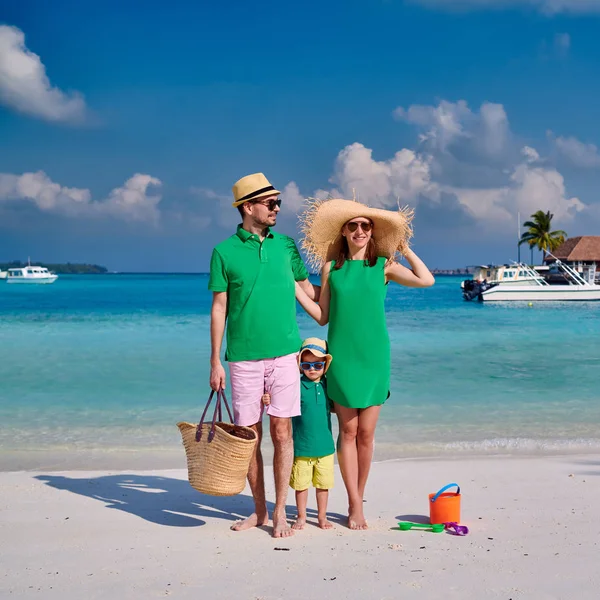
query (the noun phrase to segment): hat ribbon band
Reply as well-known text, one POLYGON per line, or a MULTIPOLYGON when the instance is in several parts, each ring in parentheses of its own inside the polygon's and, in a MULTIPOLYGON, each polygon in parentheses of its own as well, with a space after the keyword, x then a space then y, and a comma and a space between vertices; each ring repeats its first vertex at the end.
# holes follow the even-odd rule
POLYGON ((272 185, 260 189, 253 192, 239 199, 238 202, 245 201, 257 196, 265 192, 266 192, 274 190, 276 189, 272 185))
POLYGON ((308 345, 302 347, 301 351, 303 351, 309 349, 313 349, 321 352, 325 354, 327 354, 327 353, 326 349, 320 346, 312 344, 308 344, 308 345))

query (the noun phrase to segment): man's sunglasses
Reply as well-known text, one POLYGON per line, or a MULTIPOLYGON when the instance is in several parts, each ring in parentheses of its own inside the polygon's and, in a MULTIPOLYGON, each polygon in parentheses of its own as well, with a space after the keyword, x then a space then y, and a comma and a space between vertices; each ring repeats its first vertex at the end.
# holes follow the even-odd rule
POLYGON ((309 370, 313 368, 318 371, 323 369, 326 363, 322 361, 318 362, 301 362, 300 365, 303 370, 309 370))
POLYGON ((351 233, 353 233, 360 227, 363 232, 367 233, 371 231, 373 227, 373 224, 369 222, 349 222, 346 226, 351 233))
POLYGON ((260 200, 252 201, 252 204, 260 204, 267 207, 270 211, 274 211, 276 207, 280 207, 282 202, 281 199, 269 199, 271 200, 264 201, 260 200))

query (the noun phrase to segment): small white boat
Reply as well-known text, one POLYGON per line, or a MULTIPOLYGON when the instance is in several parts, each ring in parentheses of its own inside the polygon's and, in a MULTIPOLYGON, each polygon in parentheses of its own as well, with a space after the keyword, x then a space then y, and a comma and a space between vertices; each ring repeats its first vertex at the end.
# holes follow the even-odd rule
POLYGON ((490 282, 484 279, 465 280, 462 284, 464 300, 477 300, 485 302, 501 302, 514 301, 527 302, 550 301, 600 301, 600 286, 589 282, 571 267, 557 259, 552 267, 562 274, 562 282, 558 284, 552 284, 530 267, 521 263, 515 263, 510 269, 520 274, 527 275, 528 279, 522 283, 500 281, 490 282))
POLYGON ((6 271, 2 271, 0 268, 0 280, 6 279, 8 275, 8 272, 6 271))
POLYGON ((55 282, 59 275, 52 273, 46 268, 37 266, 28 265, 20 268, 12 268, 8 270, 8 274, 6 279, 6 283, 11 284, 50 284, 55 282))
MULTIPOLYGON (((539 272, 519 263, 509 265, 486 265, 474 267, 472 281, 480 282, 484 281, 491 285, 502 284, 505 286, 536 286, 543 277, 539 272)), ((464 289, 467 282, 472 280, 466 280, 461 283, 461 287, 464 289)), ((548 266, 543 268, 548 271, 548 266)))

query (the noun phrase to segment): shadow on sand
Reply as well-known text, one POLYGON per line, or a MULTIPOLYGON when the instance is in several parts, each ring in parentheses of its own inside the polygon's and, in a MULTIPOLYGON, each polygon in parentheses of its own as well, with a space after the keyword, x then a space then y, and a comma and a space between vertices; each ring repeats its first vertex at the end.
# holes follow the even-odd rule
MULTIPOLYGON (((105 503, 107 508, 119 510, 139 517, 156 524, 175 527, 198 527, 206 524, 206 518, 218 518, 232 523, 251 514, 254 509, 252 497, 244 494, 228 497, 215 497, 202 494, 193 489, 186 480, 150 475, 120 474, 103 476, 92 478, 72 478, 48 474, 34 477, 51 487, 98 500, 105 503)), ((330 520, 340 523, 344 522, 345 516, 334 513, 327 513, 330 520)), ((286 506, 288 516, 297 514, 295 506, 286 506)), ((308 508, 307 513, 308 519, 316 519, 316 511, 308 508)), ((268 503, 269 512, 273 512, 274 504, 268 503)))
POLYGON ((574 462, 577 465, 583 467, 587 467, 591 470, 582 471, 578 472, 577 475, 588 476, 596 476, 600 475, 600 461, 587 459, 582 459, 574 462))
POLYGON ((429 516, 413 514, 405 514, 394 517, 398 521, 419 523, 422 524, 429 524, 430 520, 429 516))

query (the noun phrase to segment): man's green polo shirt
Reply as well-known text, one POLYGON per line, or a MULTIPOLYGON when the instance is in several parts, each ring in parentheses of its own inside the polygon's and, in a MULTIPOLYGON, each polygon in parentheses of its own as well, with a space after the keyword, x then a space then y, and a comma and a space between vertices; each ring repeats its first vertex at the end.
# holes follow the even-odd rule
POLYGON ((330 408, 331 404, 327 394, 326 380, 321 378, 321 382, 314 382, 303 375, 301 379, 301 416, 292 417, 294 452, 294 457, 323 457, 335 453, 335 448, 332 433, 330 408))
POLYGON ((211 259, 209 285, 211 292, 228 292, 227 319, 227 339, 226 360, 231 361, 257 360, 287 355, 298 351, 301 343, 296 317, 295 282, 308 278, 308 273, 292 238, 270 231, 261 243, 259 236, 243 229, 241 224, 234 235, 215 247, 211 259))

